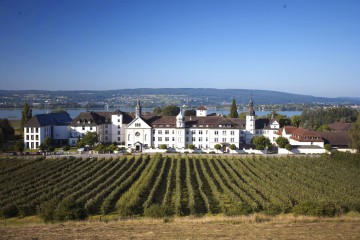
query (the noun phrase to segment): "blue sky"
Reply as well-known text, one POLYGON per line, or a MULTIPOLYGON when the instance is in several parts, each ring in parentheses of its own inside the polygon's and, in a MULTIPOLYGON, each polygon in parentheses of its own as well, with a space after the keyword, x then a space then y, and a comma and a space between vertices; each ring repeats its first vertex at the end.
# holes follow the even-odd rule
POLYGON ((162 1, 148 0, 120 0, 114 1, 66 0, 0 0, 0 89, 83 90, 100 90, 147 87, 195 87, 257 89, 279 91, 329 97, 360 97, 360 1, 326 0, 327 1, 287 0, 280 1, 274 0, 253 1, 229 0, 166 0, 162 1))

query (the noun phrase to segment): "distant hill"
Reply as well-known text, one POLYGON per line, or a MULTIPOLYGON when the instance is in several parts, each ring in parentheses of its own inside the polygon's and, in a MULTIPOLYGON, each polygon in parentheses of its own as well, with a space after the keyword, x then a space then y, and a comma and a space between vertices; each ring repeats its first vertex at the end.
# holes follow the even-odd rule
POLYGON ((134 99, 139 98, 143 99, 151 97, 153 99, 159 99, 159 102, 154 103, 155 106, 172 103, 196 105, 202 104, 209 105, 219 105, 230 102, 234 98, 238 104, 247 104, 251 95, 255 104, 307 104, 311 103, 336 104, 360 104, 360 98, 351 98, 347 97, 331 98, 319 97, 307 95, 295 94, 275 91, 240 89, 225 89, 203 88, 138 88, 136 89, 124 89, 100 91, 88 90, 64 91, 25 90, 0 90, 0 104, 7 102, 19 103, 32 101, 33 102, 41 102, 46 101, 62 103, 63 102, 67 103, 72 102, 78 103, 82 102, 110 104, 127 104, 134 101, 134 99), (118 100, 122 98, 126 100, 118 100))

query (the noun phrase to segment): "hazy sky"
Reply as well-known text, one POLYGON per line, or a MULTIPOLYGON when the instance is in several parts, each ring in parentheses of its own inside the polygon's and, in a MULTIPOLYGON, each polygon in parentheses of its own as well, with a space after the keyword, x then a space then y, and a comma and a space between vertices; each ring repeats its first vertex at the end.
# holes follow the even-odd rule
POLYGON ((332 97, 342 96, 353 97, 360 97, 360 0, 341 0, 285 0, 281 1, 273 0, 254 1, 230 0, 123 0, 109 1, 73 0, 69 1, 61 0, 0 0, 0 89, 85 90, 103 90, 146 87, 195 87, 259 89, 332 97))

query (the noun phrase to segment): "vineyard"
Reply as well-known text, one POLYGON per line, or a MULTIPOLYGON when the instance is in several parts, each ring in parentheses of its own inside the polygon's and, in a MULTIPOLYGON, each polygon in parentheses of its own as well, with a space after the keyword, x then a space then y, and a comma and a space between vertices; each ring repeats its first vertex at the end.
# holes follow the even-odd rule
POLYGON ((36 215, 43 208, 49 205, 55 208, 66 199, 80 204, 89 215, 108 214, 118 214, 122 216, 138 215, 153 216, 157 214, 182 216, 191 215, 218 214, 232 215, 249 214, 255 212, 264 212, 270 214, 286 213, 290 212, 311 213, 312 207, 328 215, 360 210, 360 156, 352 154, 338 153, 330 156, 312 157, 301 156, 279 157, 250 156, 246 157, 228 157, 193 155, 189 156, 183 155, 164 156, 160 155, 124 156, 117 158, 103 159, 91 158, 87 159, 68 157, 54 159, 38 158, 0 158, 0 210, 3 217, 24 216, 36 215))

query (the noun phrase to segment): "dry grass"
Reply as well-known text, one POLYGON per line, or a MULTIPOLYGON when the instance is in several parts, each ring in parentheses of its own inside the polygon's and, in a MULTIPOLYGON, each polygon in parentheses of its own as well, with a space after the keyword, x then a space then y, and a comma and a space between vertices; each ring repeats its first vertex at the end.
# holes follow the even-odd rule
POLYGON ((358 215, 352 216, 345 216, 337 218, 323 218, 286 215, 281 215, 273 217, 260 214, 255 214, 250 216, 227 217, 223 216, 208 216, 196 218, 192 217, 165 219, 149 219, 145 218, 108 220, 98 221, 94 219, 82 222, 71 222, 51 224, 28 223, 33 221, 37 223, 36 219, 18 222, 14 220, 7 223, 8 226, 0 226, 0 239, 28 239, 32 240, 37 239, 41 240, 44 239, 360 239, 360 218, 358 215))

